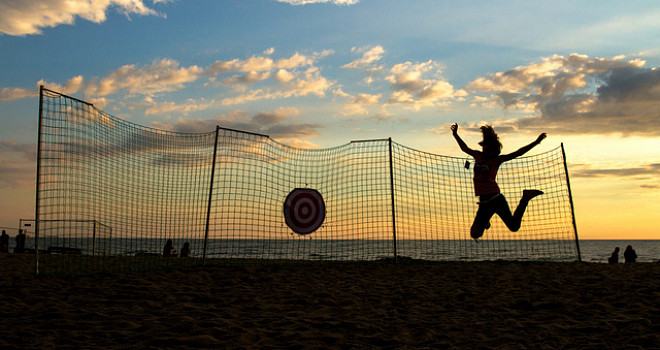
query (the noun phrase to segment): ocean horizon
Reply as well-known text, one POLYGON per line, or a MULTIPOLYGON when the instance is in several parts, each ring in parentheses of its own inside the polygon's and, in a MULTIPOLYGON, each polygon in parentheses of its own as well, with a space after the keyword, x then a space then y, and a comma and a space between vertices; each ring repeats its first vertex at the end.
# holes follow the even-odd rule
MULTIPOLYGON (((373 260, 394 257, 392 240, 334 240, 312 239, 268 240, 244 239, 240 240, 208 239, 206 258, 257 259, 326 260, 330 261, 373 260)), ((471 240, 399 240, 397 244, 397 256, 423 260, 442 261, 517 260, 524 261, 578 261, 578 256, 574 241, 526 240, 490 240, 485 239, 477 243, 471 240)), ((82 239, 54 240, 47 238, 40 239, 40 251, 52 246, 79 248, 84 255, 92 255, 92 251, 96 251, 98 255, 117 255, 128 256, 161 254, 165 239, 160 238, 140 239, 100 239, 93 247, 90 239, 82 239)), ((615 247, 620 247, 619 260, 624 262, 623 253, 627 245, 631 245, 638 255, 637 262, 660 262, 660 240, 579 240, 581 261, 592 263, 606 263, 615 247)), ((202 257, 204 244, 202 239, 173 239, 175 250, 181 249, 185 240, 191 243, 191 257, 202 257)), ((13 236, 10 240, 9 251, 12 252, 15 244, 13 236)), ((28 242, 27 248, 34 248, 34 243, 28 242)))

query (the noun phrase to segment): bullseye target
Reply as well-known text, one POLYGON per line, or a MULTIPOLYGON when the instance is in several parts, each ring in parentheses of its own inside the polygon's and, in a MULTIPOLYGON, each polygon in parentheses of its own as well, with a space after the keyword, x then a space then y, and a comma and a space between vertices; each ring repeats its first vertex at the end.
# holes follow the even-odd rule
POLYGON ((303 235, 312 233, 322 225, 325 218, 326 209, 322 196, 319 192, 313 189, 308 189, 296 188, 289 193, 284 202, 284 215, 286 223, 294 232, 303 235))

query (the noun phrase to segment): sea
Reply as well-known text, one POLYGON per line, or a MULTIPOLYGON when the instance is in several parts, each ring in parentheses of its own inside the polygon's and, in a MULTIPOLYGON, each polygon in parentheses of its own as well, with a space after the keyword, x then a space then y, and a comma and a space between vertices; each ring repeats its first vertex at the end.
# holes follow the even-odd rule
POLYGON ((660 240, 580 240, 579 243, 582 259, 583 262, 605 263, 616 247, 620 247, 619 259, 623 263, 623 253, 627 246, 631 244, 638 257, 637 262, 660 262, 660 240))
MULTIPOLYGON (((317 260, 375 260, 394 256, 391 241, 385 240, 330 240, 308 239, 280 240, 234 240, 212 239, 207 242, 206 258, 273 259, 317 260)), ((470 240, 462 241, 425 241, 403 240, 398 243, 398 255, 422 260, 445 261, 505 260, 544 261, 578 261, 577 251, 574 241, 494 241, 482 240, 479 244, 470 240)), ((71 239, 62 241, 40 240, 40 251, 44 251, 49 246, 72 247, 80 248, 83 255, 93 255, 92 250, 101 255, 118 255, 133 256, 143 254, 150 255, 161 254, 164 243, 163 239, 124 239, 100 240, 92 245, 91 240, 71 239)), ((580 261, 592 263, 607 263, 608 258, 616 247, 620 247, 619 260, 623 262, 623 251, 630 244, 636 252, 638 262, 660 262, 660 240, 579 240, 580 261)), ((191 257, 201 257, 204 244, 202 240, 191 240, 191 257)), ((175 250, 183 245, 183 240, 174 239, 175 250)), ((13 236, 10 240, 10 252, 13 251, 14 241, 13 236)), ((34 244, 27 243, 27 248, 33 248, 34 244)))

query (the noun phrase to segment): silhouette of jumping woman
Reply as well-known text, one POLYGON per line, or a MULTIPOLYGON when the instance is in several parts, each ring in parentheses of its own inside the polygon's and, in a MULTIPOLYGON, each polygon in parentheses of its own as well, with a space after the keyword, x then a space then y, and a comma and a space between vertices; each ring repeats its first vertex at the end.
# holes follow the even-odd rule
POLYGON ((479 196, 479 207, 472 225, 470 235, 476 241, 483 236, 485 230, 491 228, 490 219, 496 213, 511 231, 515 232, 520 229, 522 218, 529 202, 533 198, 544 193, 539 190, 524 190, 522 197, 512 216, 509 206, 496 181, 496 177, 500 164, 523 155, 541 142, 546 137, 546 133, 540 134, 536 140, 512 153, 504 155, 500 155, 502 146, 496 133, 490 125, 481 126, 484 141, 478 142, 482 147, 482 151, 471 150, 458 135, 458 123, 451 126, 452 133, 462 151, 473 157, 475 162, 473 182, 476 196, 479 196))

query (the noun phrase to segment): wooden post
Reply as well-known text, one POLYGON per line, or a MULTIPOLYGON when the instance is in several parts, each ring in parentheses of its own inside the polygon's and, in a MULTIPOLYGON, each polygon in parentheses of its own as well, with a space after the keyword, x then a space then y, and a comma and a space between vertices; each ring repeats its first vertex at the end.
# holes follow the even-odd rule
POLYGON ((578 257, 578 261, 582 261, 579 242, 577 229, 575 217, 574 206, 569 178, 569 176, 565 153, 563 143, 561 143, 561 147, 564 164, 565 174, 568 190, 569 199, 571 211, 572 218, 572 222, 575 234, 575 240, 577 251, 578 257))
POLYGON ((41 168, 41 155, 43 116, 43 92, 44 88, 41 84, 39 95, 39 122, 38 131, 37 154, 36 181, 35 217, 35 256, 34 269, 35 275, 39 275, 39 238, 40 224, 39 226, 40 218, 40 206, 41 168))
POLYGON ((389 157, 390 179, 391 199, 391 203, 392 209, 391 207, 393 238, 393 249, 394 259, 396 263, 398 263, 397 242, 396 227, 395 194, 394 189, 395 191, 394 183, 393 166, 392 143, 392 137, 388 138, 389 148, 389 157))
POLYGON ((205 266, 207 249, 209 231, 210 227, 210 217, 212 205, 212 198, 214 179, 214 175, 216 163, 218 140, 220 128, 219 126, 216 126, 216 133, 215 137, 213 157, 211 173, 207 211, 205 234, 203 249, 202 265, 205 266))

